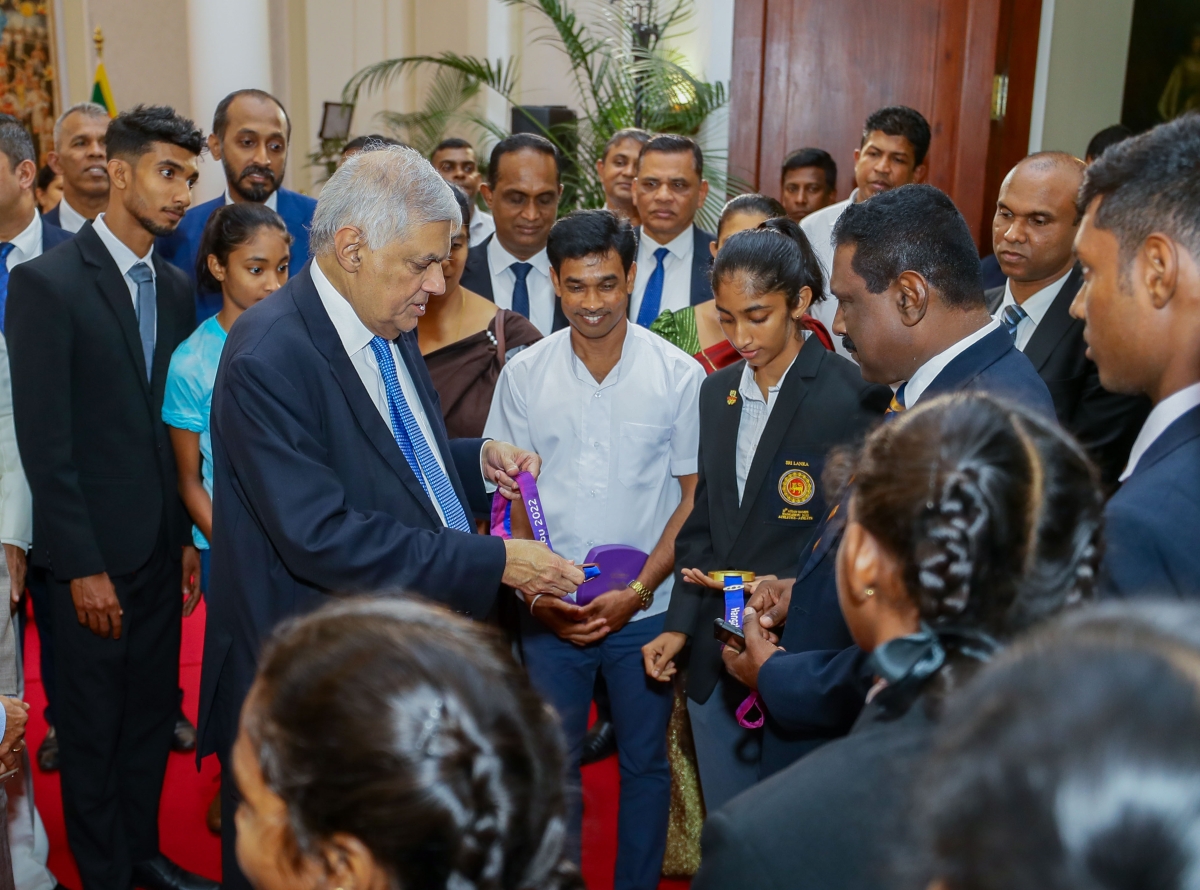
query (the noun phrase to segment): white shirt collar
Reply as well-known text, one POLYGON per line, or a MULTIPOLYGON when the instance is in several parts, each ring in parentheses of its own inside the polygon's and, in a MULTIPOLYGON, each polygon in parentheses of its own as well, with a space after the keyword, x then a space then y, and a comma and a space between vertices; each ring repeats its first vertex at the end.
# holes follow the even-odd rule
POLYGON ((946 350, 930 359, 917 370, 905 384, 904 403, 906 408, 914 407, 922 394, 952 360, 1001 326, 1000 320, 993 320, 967 337, 957 342, 946 350))
POLYGON ((100 213, 93 224, 93 228, 104 244, 120 270, 122 276, 126 276, 132 267, 139 263, 145 263, 154 275, 155 269, 151 260, 153 252, 153 240, 150 248, 143 257, 138 257, 132 250, 113 234, 104 221, 105 213, 100 213))
MULTIPOLYGON (((1020 306, 1029 317, 1035 326, 1040 323, 1042 319, 1062 289, 1072 270, 1068 269, 1059 279, 1028 297, 1020 306)), ((1011 290, 1011 282, 1006 279, 1004 296, 1001 306, 997 311, 996 318, 1002 317, 1003 309, 1010 305, 1017 305, 1011 290)))
POLYGON ((39 214, 35 211, 31 222, 22 232, 12 239, 13 249, 9 256, 8 263, 10 267, 37 257, 42 253, 42 220, 39 214))
POLYGON ((1200 383, 1195 383, 1169 396, 1154 406, 1134 442, 1126 467, 1118 479, 1123 482, 1129 478, 1136 469, 1139 462, 1151 445, 1177 420, 1186 413, 1200 405, 1200 383))
MULTIPOLYGON (((262 203, 271 210, 278 212, 278 196, 279 190, 275 189, 262 203)), ((234 203, 227 184, 224 194, 224 203, 227 205, 234 203)))
POLYGON ((641 229, 640 252, 646 262, 653 257, 656 250, 661 247, 667 248, 671 255, 680 260, 691 260, 694 248, 693 223, 667 244, 659 244, 645 228, 641 229))
POLYGON ((60 201, 59 210, 60 227, 69 232, 73 233, 77 233, 83 226, 89 220, 71 206, 64 196, 60 201))
POLYGON ((523 261, 519 260, 505 249, 501 244, 498 236, 493 235, 488 245, 489 268, 498 271, 507 269, 513 264, 519 262, 528 262, 545 277, 549 280, 550 266, 547 252, 545 248, 527 260, 523 261))
POLYGON ((367 346, 375 336, 363 323, 348 300, 335 288, 322 271, 318 262, 314 259, 310 264, 311 276, 323 305, 348 355, 352 356, 367 346))
MULTIPOLYGON (((745 400, 766 403, 760 388, 755 380, 754 370, 747 362, 743 369, 739 386, 739 392, 745 400)), ((798 352, 778 381, 768 389, 768 395, 774 395, 779 392, 787 376, 799 355, 798 352)))
POLYGON ((597 381, 585 364, 575 351, 569 328, 565 329, 567 332, 565 338, 568 343, 571 356, 571 367, 577 379, 586 384, 603 389, 614 385, 620 381, 622 367, 628 364, 633 348, 634 339, 637 335, 636 330, 638 326, 631 321, 627 321, 625 338, 622 343, 622 350, 621 355, 617 362, 602 381, 597 381))

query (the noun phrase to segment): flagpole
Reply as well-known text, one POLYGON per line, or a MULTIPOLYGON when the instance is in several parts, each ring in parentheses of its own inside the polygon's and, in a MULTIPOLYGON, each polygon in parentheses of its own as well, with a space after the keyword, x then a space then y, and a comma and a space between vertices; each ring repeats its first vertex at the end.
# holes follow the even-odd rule
POLYGON ((100 26, 95 26, 93 37, 97 58, 97 64, 95 74, 91 101, 105 108, 111 118, 116 117, 118 112, 107 77, 103 62, 103 52, 104 38, 100 26))

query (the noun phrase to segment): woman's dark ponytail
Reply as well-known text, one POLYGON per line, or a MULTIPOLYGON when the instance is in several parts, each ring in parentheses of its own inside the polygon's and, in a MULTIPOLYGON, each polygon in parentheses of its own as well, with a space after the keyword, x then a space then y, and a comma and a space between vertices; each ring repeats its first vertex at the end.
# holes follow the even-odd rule
POLYGON ((717 254, 712 271, 714 289, 719 281, 739 274, 754 294, 783 292, 790 310, 799 304, 801 290, 807 286, 811 291, 813 304, 825 299, 825 281, 820 265, 805 234, 798 224, 785 217, 765 221, 756 229, 738 232, 727 239, 717 254))

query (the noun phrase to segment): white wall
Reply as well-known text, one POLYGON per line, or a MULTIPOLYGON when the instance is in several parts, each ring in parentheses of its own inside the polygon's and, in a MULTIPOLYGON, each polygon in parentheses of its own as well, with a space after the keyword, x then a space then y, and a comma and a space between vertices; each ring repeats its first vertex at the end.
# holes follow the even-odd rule
POLYGON ((1134 0, 1043 0, 1043 16, 1029 151, 1060 150, 1083 156, 1088 142, 1096 132, 1119 121, 1120 117, 1134 0))

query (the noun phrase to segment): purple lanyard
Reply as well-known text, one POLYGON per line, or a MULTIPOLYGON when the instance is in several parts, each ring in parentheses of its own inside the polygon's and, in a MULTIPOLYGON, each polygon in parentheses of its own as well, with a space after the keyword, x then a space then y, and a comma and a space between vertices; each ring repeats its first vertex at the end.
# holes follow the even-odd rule
MULTIPOLYGON (((534 477, 529 472, 520 472, 516 479, 535 539, 553 550, 543 507, 534 477)), ((505 539, 512 539, 511 516, 512 503, 498 491, 494 493, 491 514, 491 535, 505 539)), ((590 580, 600 574, 600 570, 594 566, 582 566, 586 580, 590 580)))

